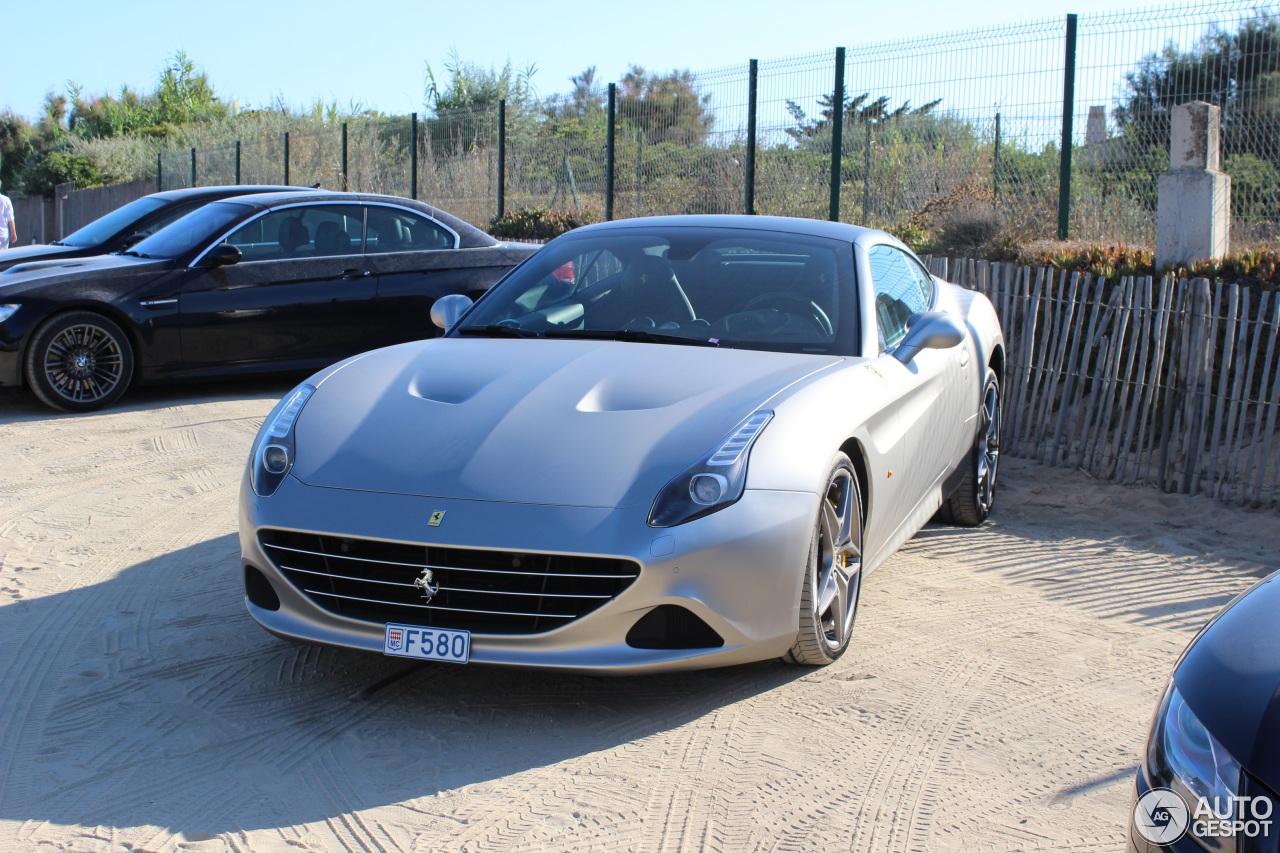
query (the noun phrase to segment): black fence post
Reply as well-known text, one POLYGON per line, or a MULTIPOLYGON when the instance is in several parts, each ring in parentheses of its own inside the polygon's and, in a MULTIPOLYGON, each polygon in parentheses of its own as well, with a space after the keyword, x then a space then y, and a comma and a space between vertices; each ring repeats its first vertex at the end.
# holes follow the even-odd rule
POLYGON ((157 163, 156 186, 156 191, 158 192, 162 191, 163 187, 162 174, 163 176, 163 154, 157 151, 157 163))
POLYGON ((345 191, 349 190, 348 168, 348 122, 343 122, 341 126, 341 159, 342 181, 342 190, 345 191))
POLYGON ((242 145, 241 140, 237 140, 235 144, 235 185, 241 185, 242 145))
POLYGON ((1077 14, 1067 14, 1065 48, 1063 109, 1062 120, 1062 144, 1060 156, 1060 184, 1058 214, 1058 239, 1065 240, 1069 237, 1071 182, 1072 160, 1072 134, 1074 91, 1076 63, 1077 27, 1077 14))
POLYGON ((758 75, 758 59, 750 59, 749 64, 749 78, 746 159, 744 180, 745 186, 745 200, 744 207, 746 215, 755 215, 754 199, 757 121, 758 75))
POLYGON ((197 187, 197 149, 193 146, 190 151, 191 187, 197 187))
POLYGON ((1000 157, 1001 135, 1001 114, 996 112, 995 119, 994 146, 993 171, 993 196, 998 200, 1000 189, 1000 157))
POLYGON ((608 101, 607 132, 605 207, 605 221, 611 221, 613 217, 614 199, 615 141, 616 84, 611 82, 608 86, 608 101))
POLYGON ((864 189, 863 210, 864 226, 871 227, 871 181, 873 132, 877 120, 868 118, 866 122, 866 145, 864 161, 864 189))
POLYGON ((841 166, 843 142, 845 48, 839 46, 836 50, 836 61, 834 88, 832 100, 832 139, 829 216, 829 221, 839 221, 840 201, 841 166))
POLYGON ((497 215, 500 220, 505 214, 505 170, 506 148, 506 104, 505 99, 500 99, 498 106, 498 151, 497 174, 497 215))
POLYGON ((410 142, 411 154, 410 178, 411 188, 410 198, 416 200, 418 197, 418 114, 415 112, 411 114, 411 138, 410 142))
POLYGON ((290 135, 287 130, 284 134, 283 162, 284 172, 284 185, 289 186, 290 170, 290 135))

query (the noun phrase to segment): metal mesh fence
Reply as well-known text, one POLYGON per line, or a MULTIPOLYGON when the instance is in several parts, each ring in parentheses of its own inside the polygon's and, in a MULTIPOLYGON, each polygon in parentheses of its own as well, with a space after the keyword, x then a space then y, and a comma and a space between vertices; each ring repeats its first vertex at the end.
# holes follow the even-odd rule
POLYGON ((756 213, 826 218, 836 193, 840 220, 887 228, 940 251, 967 250, 983 234, 1020 244, 1057 235, 1063 223, 1062 189, 1068 188, 1070 237, 1153 245, 1157 178, 1169 167, 1169 109, 1190 100, 1205 100, 1222 108, 1222 168, 1233 177, 1233 246, 1273 241, 1280 225, 1280 6, 1256 6, 1249 0, 1214 0, 1203 3, 1079 18, 1072 54, 1066 17, 858 47, 846 50, 838 182, 833 181, 835 51, 760 61, 757 70, 755 111, 751 111, 749 63, 709 71, 647 74, 635 68, 617 84, 611 161, 605 87, 589 87, 507 111, 501 133, 497 106, 451 111, 416 123, 407 118, 350 122, 345 137, 337 124, 297 132, 283 136, 197 150, 170 151, 160 157, 161 186, 279 182, 419 197, 484 227, 499 211, 526 208, 569 210, 586 219, 673 213, 742 213, 750 190, 756 213), (1063 133, 1071 140, 1071 169, 1064 172, 1063 133), (1065 89, 1073 88, 1070 115, 1064 115, 1065 89), (754 149, 747 137, 754 118, 754 149))

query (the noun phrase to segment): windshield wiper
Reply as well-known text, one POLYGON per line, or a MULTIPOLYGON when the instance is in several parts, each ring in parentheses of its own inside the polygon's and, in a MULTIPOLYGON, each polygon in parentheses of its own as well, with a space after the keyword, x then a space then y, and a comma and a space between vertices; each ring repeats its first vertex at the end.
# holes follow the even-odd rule
POLYGON ((143 259, 152 259, 151 255, 140 253, 130 249, 128 250, 123 250, 117 254, 136 257, 143 259))
POLYGON ((61 241, 51 241, 49 245, 58 246, 69 246, 73 244, 71 244, 61 241))
POLYGON ((500 324, 488 324, 462 327, 457 330, 459 335, 496 337, 535 338, 543 336, 539 333, 516 326, 500 324))
POLYGON ((613 340, 625 342, 656 343, 667 343, 694 346, 719 347, 718 339, 697 338, 631 329, 609 330, 568 330, 546 331, 545 336, 549 338, 581 338, 599 340, 613 340))

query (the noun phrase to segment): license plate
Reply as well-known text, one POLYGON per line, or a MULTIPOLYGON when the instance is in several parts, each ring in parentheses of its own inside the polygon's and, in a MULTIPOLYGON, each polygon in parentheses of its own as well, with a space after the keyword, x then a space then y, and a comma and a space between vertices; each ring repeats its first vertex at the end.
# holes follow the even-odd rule
POLYGON ((470 642, 470 632, 462 630, 439 629, 388 623, 384 637, 384 655, 465 664, 469 662, 470 642))

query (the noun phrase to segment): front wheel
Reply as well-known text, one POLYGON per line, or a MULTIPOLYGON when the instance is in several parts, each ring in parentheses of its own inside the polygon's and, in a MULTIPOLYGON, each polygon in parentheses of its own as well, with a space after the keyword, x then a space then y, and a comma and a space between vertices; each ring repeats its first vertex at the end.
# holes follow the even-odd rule
POLYGON ((86 412, 106 406, 120 397, 129 385, 133 370, 133 353, 128 338, 119 325, 106 317, 90 311, 74 311, 52 318, 36 331, 24 361, 27 384, 41 401, 54 408, 70 412, 86 412))
POLYGON ((856 474, 848 457, 840 452, 833 462, 820 503, 802 588, 797 637, 786 658, 789 662, 817 666, 830 664, 842 655, 849 645, 857 610, 861 585, 863 516, 860 492, 856 474))
POLYGON ((945 503, 943 515, 947 521, 962 526, 979 526, 989 517, 994 502, 1000 456, 1001 398, 999 381, 993 371, 988 370, 984 382, 979 415, 978 434, 962 481, 945 503))

